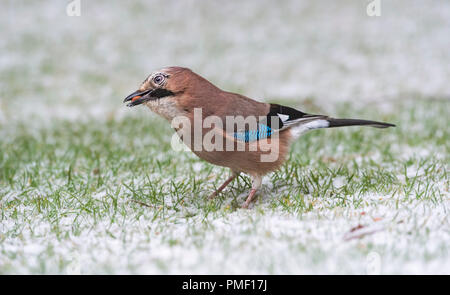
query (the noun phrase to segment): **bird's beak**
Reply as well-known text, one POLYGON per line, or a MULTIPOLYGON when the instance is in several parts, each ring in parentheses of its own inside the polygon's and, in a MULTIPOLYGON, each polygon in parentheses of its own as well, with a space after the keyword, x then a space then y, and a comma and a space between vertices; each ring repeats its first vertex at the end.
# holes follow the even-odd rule
POLYGON ((149 99, 148 95, 146 98, 146 95, 150 93, 153 90, 151 89, 147 90, 143 90, 145 91, 138 90, 129 95, 125 98, 123 102, 126 103, 124 102, 132 101, 126 105, 129 107, 132 107, 143 103, 149 100, 149 99))

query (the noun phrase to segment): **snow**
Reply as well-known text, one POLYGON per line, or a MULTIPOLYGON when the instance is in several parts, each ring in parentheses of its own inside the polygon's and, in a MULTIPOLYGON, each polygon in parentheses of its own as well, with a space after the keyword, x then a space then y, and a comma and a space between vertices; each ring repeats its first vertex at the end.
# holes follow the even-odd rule
MULTIPOLYGON (((46 128, 61 119, 71 121, 120 119, 132 113, 121 102, 153 70, 169 65, 188 66, 221 88, 266 101, 284 99, 291 105, 308 112, 308 100, 327 114, 333 115, 342 103, 351 103, 352 107, 389 113, 396 112, 397 103, 411 98, 450 99, 450 45, 450 2, 445 0, 428 3, 418 0, 382 1, 382 16, 371 18, 365 14, 367 1, 334 2, 328 1, 288 1, 281 3, 254 1, 199 2, 193 1, 129 1, 113 5, 108 1, 82 1, 82 16, 69 18, 65 13, 66 1, 48 1, 31 2, 7 1, 0 12, 0 138, 7 138, 16 131, 10 127, 22 122, 32 134, 34 128, 46 128)), ((76 215, 69 209, 50 219, 31 204, 19 203, 16 220, 3 219, 0 223, 0 273, 65 273, 68 264, 79 264, 80 273, 197 274, 266 274, 365 274, 370 257, 380 257, 380 274, 450 274, 449 194, 448 179, 432 183, 441 193, 439 202, 418 200, 413 194, 366 194, 360 206, 329 207, 338 200, 326 200, 305 195, 303 201, 313 209, 301 214, 270 208, 267 201, 250 210, 225 211, 232 199, 225 201, 225 209, 205 215, 189 200, 178 211, 154 220, 158 208, 141 208, 122 193, 117 204, 128 208, 119 223, 87 214, 76 215), (363 226, 363 232, 350 232, 359 225, 363 226), (71 231, 78 224, 80 231, 71 231)), ((399 161, 430 157, 442 161, 448 158, 448 147, 438 146, 428 148, 393 144, 392 149, 399 161)), ((0 207, 21 200, 21 190, 0 188, 0 207)), ((406 168, 406 175, 396 175, 400 182, 424 173, 424 169, 415 163, 406 168)), ((110 202, 107 190, 92 193, 93 202, 110 202)), ((51 193, 49 187, 29 188, 29 196, 42 196, 51 193)), ((148 178, 169 184, 184 178, 166 179, 150 174, 148 178)), ((274 185, 267 176, 263 181, 263 192, 272 191, 274 185)), ((146 108, 133 108, 133 116, 151 115, 146 108)), ((204 163, 193 163, 192 170, 199 173, 204 170, 204 163)), ((346 178, 333 178, 334 187, 345 185, 346 178)), ((407 125, 411 132, 422 132, 423 125, 407 125)), ((167 188, 166 206, 170 207, 175 200, 167 188)), ((280 196, 277 190, 273 194, 260 196, 263 201, 280 196)), ((418 110, 417 116, 431 116, 429 110, 418 110)), ((447 133, 437 129, 434 136, 441 138, 447 133)), ((135 184, 144 184, 147 180, 139 177, 135 184)), ((376 161, 381 154, 373 154, 370 159, 376 161)), ((364 159, 356 156, 355 161, 360 164, 364 159)), ((156 139, 150 137, 141 140, 151 142, 156 139)), ((336 147, 337 153, 343 153, 342 147, 336 147)), ((244 193, 237 197, 242 201, 246 197, 244 193)), ((424 190, 417 183, 413 189, 424 190)), ((54 187, 65 185, 54 181, 54 187)))
MULTIPOLYGON (((53 235, 49 227, 41 222, 36 223, 32 234, 27 228, 21 232, 22 238, 8 239, 2 245, 3 251, 21 253, 32 260, 41 255, 47 257, 46 250, 51 248, 61 258, 79 257, 80 273, 108 273, 113 266, 115 273, 164 273, 177 274, 184 273, 197 274, 227 273, 231 274, 248 273, 258 274, 265 273, 290 274, 309 273, 365 273, 367 265, 365 251, 356 251, 351 249, 364 247, 381 256, 381 273, 433 273, 448 274, 448 258, 427 263, 414 258, 425 250, 431 257, 444 250, 449 241, 449 236, 445 229, 448 224, 448 213, 441 205, 434 208, 424 207, 418 201, 416 206, 403 206, 396 213, 388 206, 379 206, 375 209, 371 206, 364 206, 356 211, 347 209, 337 210, 328 216, 317 219, 315 210, 301 216, 295 216, 277 211, 267 214, 257 214, 253 211, 241 210, 222 216, 211 216, 200 222, 205 217, 196 217, 186 220, 181 219, 160 224, 151 224, 145 216, 136 221, 130 215, 122 226, 99 223, 90 230, 64 240, 48 239, 53 235), (425 229, 430 232, 423 249, 411 247, 410 240, 425 229), (362 239, 351 239, 348 234, 351 228, 360 223, 368 225, 368 230, 362 239), (175 241, 169 247, 167 240, 175 241), (405 232, 414 232, 409 237, 405 232)), ((50 273, 58 271, 52 262, 56 257, 49 257, 45 262, 50 273)), ((69 217, 63 224, 70 226, 71 221, 69 217)), ((7 261, 19 265, 19 261, 7 261)), ((29 272, 25 268, 20 273, 29 272)))
POLYGON ((333 114, 334 103, 347 101, 357 105, 381 104, 392 110, 392 102, 410 97, 434 97, 448 99, 450 95, 450 85, 446 78, 450 76, 448 48, 448 30, 450 19, 450 4, 446 1, 438 1, 433 5, 426 5, 421 1, 384 1, 381 17, 367 17, 365 4, 360 1, 345 5, 320 1, 309 4, 290 1, 282 5, 229 2, 220 4, 209 3, 200 8, 192 2, 158 4, 134 1, 121 5, 110 5, 107 1, 83 2, 81 17, 68 17, 65 13, 65 4, 59 1, 47 1, 25 5, 12 1, 7 3, 0 23, 6 42, 0 43, 0 69, 7 75, 21 69, 20 82, 5 87, 10 81, 4 79, 0 81, 0 88, 15 90, 1 93, 2 100, 9 104, 0 104, 0 121, 63 118, 77 120, 87 117, 121 116, 128 111, 120 101, 152 71, 167 65, 180 65, 190 67, 220 87, 229 90, 244 88, 243 94, 268 101, 280 98, 290 99, 295 107, 306 98, 311 98, 327 112, 333 114), (143 30, 142 37, 130 36, 143 30), (42 88, 51 89, 50 96, 48 91, 35 91, 42 88), (205 15, 202 9, 208 9, 212 13, 205 15), (171 19, 162 17, 170 11, 171 19), (156 5, 161 9, 157 12, 152 8, 156 5), (179 38, 189 34, 192 38, 179 38), (139 6, 139 13, 132 12, 139 6), (102 83, 93 83, 98 78, 102 83), (123 19, 134 19, 130 23, 123 19))

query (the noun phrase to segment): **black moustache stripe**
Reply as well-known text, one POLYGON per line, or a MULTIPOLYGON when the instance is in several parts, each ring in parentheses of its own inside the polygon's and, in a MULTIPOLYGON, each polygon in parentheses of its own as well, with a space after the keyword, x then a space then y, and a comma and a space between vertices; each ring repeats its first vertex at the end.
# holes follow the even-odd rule
POLYGON ((140 93, 141 95, 142 93, 143 97, 130 102, 126 105, 129 107, 137 106, 146 102, 166 97, 176 95, 171 91, 168 90, 159 88, 154 90, 140 93))
POLYGON ((150 92, 149 95, 150 96, 153 98, 161 98, 169 96, 173 96, 174 94, 173 92, 165 89, 159 88, 150 92))

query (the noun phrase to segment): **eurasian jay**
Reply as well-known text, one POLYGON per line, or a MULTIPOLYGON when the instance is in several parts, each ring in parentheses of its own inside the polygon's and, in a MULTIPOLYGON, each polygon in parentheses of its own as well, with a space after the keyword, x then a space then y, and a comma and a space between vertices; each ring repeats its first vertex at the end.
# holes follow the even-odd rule
POLYGON ((215 197, 220 192, 242 172, 250 175, 252 182, 252 187, 248 196, 242 207, 246 209, 254 198, 257 191, 261 186, 263 176, 269 172, 277 170, 286 159, 291 142, 307 131, 315 129, 360 125, 382 128, 390 127, 395 125, 387 123, 366 120, 352 119, 337 119, 322 115, 314 115, 305 113, 292 108, 276 104, 259 102, 239 94, 223 91, 204 78, 187 68, 179 67, 168 67, 154 72, 147 77, 138 90, 126 97, 124 101, 130 107, 143 104, 170 122, 183 142, 199 157, 213 164, 230 168, 231 175, 209 198, 215 197))

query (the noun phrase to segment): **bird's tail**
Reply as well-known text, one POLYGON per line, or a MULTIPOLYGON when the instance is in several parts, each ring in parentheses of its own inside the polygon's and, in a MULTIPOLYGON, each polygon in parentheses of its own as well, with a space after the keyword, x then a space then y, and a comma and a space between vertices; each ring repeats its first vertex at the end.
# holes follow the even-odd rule
POLYGON ((368 126, 378 128, 382 128, 395 127, 395 125, 393 124, 381 122, 367 120, 353 119, 340 119, 332 118, 325 116, 312 116, 307 120, 303 120, 298 122, 293 126, 290 127, 295 138, 311 130, 325 128, 329 128, 351 126, 368 126))
POLYGON ((368 126, 378 128, 382 128, 395 127, 395 125, 393 124, 382 122, 366 120, 354 119, 345 119, 327 118, 326 120, 329 124, 328 128, 338 127, 353 126, 368 126))

